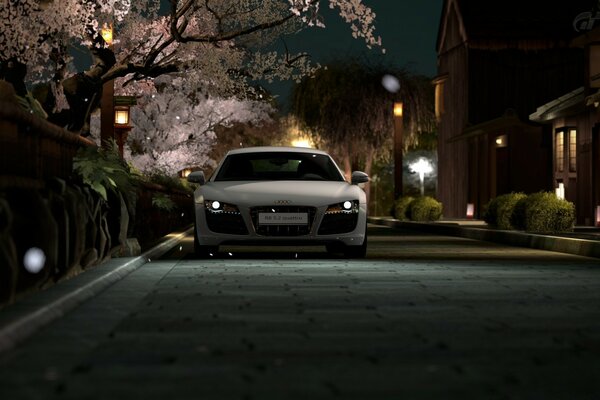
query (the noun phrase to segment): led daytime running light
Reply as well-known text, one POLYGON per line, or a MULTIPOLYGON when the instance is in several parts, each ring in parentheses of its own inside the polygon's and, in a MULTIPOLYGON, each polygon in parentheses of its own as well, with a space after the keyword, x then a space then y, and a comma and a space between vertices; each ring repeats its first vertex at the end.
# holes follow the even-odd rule
POLYGON ((217 201, 209 200, 205 200, 204 203, 205 209, 209 212, 213 214, 240 214, 239 210, 238 210, 237 206, 230 204, 217 201))
POLYGON ((358 213, 359 209, 359 202, 356 200, 352 201, 346 201, 341 203, 330 205, 327 209, 325 214, 353 214, 358 213))

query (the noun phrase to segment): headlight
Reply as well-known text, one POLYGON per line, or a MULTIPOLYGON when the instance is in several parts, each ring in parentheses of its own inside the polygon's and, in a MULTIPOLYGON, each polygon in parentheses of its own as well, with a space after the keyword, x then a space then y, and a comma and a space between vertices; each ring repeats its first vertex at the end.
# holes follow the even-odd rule
POLYGON ((205 200, 204 203, 205 209, 212 213, 218 214, 220 213, 235 214, 239 214, 239 210, 238 210, 237 206, 230 204, 214 200, 205 200))
POLYGON ((359 212, 359 201, 357 200, 345 201, 340 203, 334 204, 329 206, 326 211, 326 214, 354 214, 359 212))

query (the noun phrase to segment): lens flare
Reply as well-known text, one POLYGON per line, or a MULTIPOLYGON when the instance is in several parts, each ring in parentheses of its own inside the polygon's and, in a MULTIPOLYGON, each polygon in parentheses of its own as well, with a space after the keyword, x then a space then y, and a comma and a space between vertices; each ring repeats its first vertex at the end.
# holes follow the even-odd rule
POLYGON ((45 264, 46 258, 45 253, 40 248, 32 247, 25 253, 23 263, 26 270, 31 273, 35 274, 41 271, 45 264))
POLYGON ((381 82, 385 89, 390 92, 393 93, 397 93, 400 88, 400 82, 395 76, 387 74, 382 77, 382 81, 381 82))

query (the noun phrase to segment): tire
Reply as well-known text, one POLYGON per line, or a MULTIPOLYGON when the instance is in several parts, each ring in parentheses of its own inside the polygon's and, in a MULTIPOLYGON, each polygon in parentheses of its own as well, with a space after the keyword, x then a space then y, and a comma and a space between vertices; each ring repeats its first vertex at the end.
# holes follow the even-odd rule
POLYGON ((333 243, 331 244, 327 244, 326 247, 326 251, 329 253, 343 253, 344 251, 344 245, 337 243, 333 243))
POLYGON ((347 258, 365 258, 366 256, 367 248, 366 243, 360 246, 347 246, 344 250, 344 256, 347 258))
POLYGON ((194 230, 194 251, 196 258, 207 259, 205 258, 210 258, 217 255, 218 251, 218 246, 208 246, 200 245, 198 239, 197 228, 195 225, 194 230))
POLYGON ((326 252, 334 254, 341 253, 347 258, 363 258, 366 256, 367 248, 367 239, 365 234, 365 238, 363 244, 358 246, 350 246, 339 243, 332 243, 326 245, 326 252))
POLYGON ((365 237, 362 245, 356 246, 345 246, 344 250, 343 251, 345 257, 348 258, 364 258, 366 257, 367 249, 367 237, 365 232, 365 237))

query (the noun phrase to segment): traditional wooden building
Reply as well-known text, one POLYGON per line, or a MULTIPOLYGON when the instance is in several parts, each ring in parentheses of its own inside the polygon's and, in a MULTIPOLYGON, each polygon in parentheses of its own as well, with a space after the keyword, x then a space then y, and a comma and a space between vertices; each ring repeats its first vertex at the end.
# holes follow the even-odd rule
POLYGON ((541 105, 583 85, 584 49, 570 46, 571 40, 578 34, 574 24, 579 14, 591 10, 595 2, 587 0, 571 0, 558 7, 543 0, 506 0, 495 5, 490 12, 488 2, 476 0, 444 0, 437 41, 438 75, 434 80, 436 99, 436 113, 439 122, 438 141, 438 196, 444 205, 444 217, 464 218, 468 204, 475 204, 475 217, 482 217, 484 205, 493 197, 513 191, 533 192, 552 189, 552 139, 550 126, 529 120, 529 116, 541 105))
POLYGON ((548 124, 551 128, 552 148, 552 183, 555 188, 563 184, 565 198, 576 205, 577 223, 581 225, 600 225, 600 31, 599 27, 576 38, 571 42, 574 47, 584 49, 585 62, 580 73, 585 77, 582 86, 538 107, 536 111, 529 116, 532 121, 548 124))

